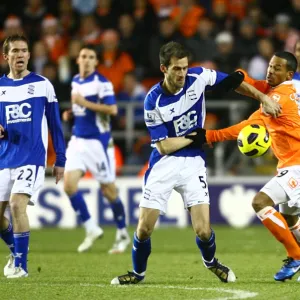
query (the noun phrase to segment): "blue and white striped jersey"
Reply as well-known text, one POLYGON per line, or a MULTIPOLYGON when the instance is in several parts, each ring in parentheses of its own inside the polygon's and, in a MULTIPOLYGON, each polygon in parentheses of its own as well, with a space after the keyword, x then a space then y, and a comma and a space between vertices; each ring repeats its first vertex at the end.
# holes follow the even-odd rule
MULTIPOLYGON (((74 119, 73 135, 77 137, 89 139, 97 139, 101 141, 106 148, 111 136, 111 131, 110 116, 106 114, 98 113, 76 104, 72 104, 72 110, 74 115, 74 119)), ((97 72, 94 72, 86 78, 80 78, 79 74, 75 76, 72 81, 72 94, 78 93, 90 102, 112 105, 116 104, 112 83, 103 76, 97 72)))
MULTIPOLYGON (((168 95, 164 93, 160 83, 153 86, 145 98, 144 109, 144 116, 146 125, 151 135, 152 145, 159 141, 163 140, 169 137, 177 137, 186 135, 198 128, 203 128, 206 114, 205 103, 205 98, 204 94, 206 90, 210 90, 227 76, 227 74, 200 67, 188 68, 185 85, 179 92, 174 95, 168 95)), ((201 156, 204 160, 204 151, 193 147, 186 147, 168 155, 175 156, 188 157, 201 156)), ((162 157, 155 148, 150 156, 150 166, 162 157)))
POLYGON ((58 102, 52 85, 49 80, 32 72, 23 78, 17 80, 11 79, 4 75, 0 80, 0 124, 4 127, 6 136, 4 139, 0 139, 0 169, 13 168, 28 165, 45 166, 48 140, 48 125, 52 136, 53 143, 57 158, 56 162, 56 166, 64 167, 65 163, 65 144, 61 126, 58 102))

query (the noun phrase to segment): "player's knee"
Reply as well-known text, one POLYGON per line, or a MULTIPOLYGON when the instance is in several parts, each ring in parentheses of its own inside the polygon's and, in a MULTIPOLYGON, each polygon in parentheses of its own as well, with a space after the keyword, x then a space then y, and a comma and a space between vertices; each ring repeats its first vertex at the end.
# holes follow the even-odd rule
POLYGON ((198 237, 203 241, 209 240, 211 236, 211 230, 210 226, 195 226, 194 229, 195 232, 198 237))
POLYGON ((137 237, 142 241, 148 239, 151 235, 153 231, 153 228, 152 228, 146 224, 140 224, 142 225, 138 225, 137 232, 137 237))
MULTIPOLYGON (((11 213, 13 217, 17 216, 23 213, 24 212, 24 208, 22 204, 20 202, 16 201, 11 201, 10 203, 10 207, 11 213)), ((25 210, 26 212, 26 209, 25 210)))
POLYGON ((70 196, 76 193, 77 191, 77 185, 75 185, 71 182, 65 181, 64 184, 64 190, 67 195, 70 196))
POLYGON ((117 190, 114 184, 102 184, 101 187, 101 191, 103 195, 107 200, 111 202, 114 201, 117 197, 117 190))
POLYGON ((286 221, 289 227, 293 227, 297 223, 299 219, 298 215, 292 215, 282 214, 286 221))
POLYGON ((274 202, 264 193, 260 192, 258 193, 257 193, 252 202, 252 206, 255 212, 258 212, 264 208, 268 206, 274 206, 274 202))

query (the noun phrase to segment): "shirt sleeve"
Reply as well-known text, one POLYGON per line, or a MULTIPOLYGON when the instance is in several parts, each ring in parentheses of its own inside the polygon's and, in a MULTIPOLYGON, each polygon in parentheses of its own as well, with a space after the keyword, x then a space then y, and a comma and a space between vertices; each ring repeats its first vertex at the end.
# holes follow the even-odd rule
POLYGON ((65 166, 66 159, 65 154, 66 151, 65 142, 62 129, 60 117, 59 107, 56 95, 52 84, 47 80, 46 83, 46 100, 45 113, 48 125, 51 135, 56 156, 56 161, 55 166, 61 167, 65 166))
POLYGON ((244 81, 256 88, 258 90, 265 94, 268 93, 271 87, 270 86, 266 81, 267 80, 256 80, 250 77, 248 73, 244 70, 240 69, 236 70, 239 71, 243 73, 244 75, 244 81))
POLYGON ((218 130, 208 130, 206 131, 206 135, 207 143, 209 144, 215 142, 220 142, 228 140, 236 140, 241 130, 246 126, 251 124, 264 125, 263 119, 261 118, 261 114, 260 110, 256 110, 247 120, 245 120, 237 124, 227 128, 218 130))
POLYGON ((100 82, 99 91, 98 95, 101 100, 101 103, 108 105, 112 105, 116 104, 116 101, 112 83, 108 81, 106 82, 100 82))
POLYGON ((150 101, 153 100, 146 97, 148 96, 146 96, 144 108, 144 115, 145 123, 147 127, 151 137, 151 142, 154 143, 165 139, 168 138, 168 131, 161 117, 160 113, 155 105, 154 101, 150 101))

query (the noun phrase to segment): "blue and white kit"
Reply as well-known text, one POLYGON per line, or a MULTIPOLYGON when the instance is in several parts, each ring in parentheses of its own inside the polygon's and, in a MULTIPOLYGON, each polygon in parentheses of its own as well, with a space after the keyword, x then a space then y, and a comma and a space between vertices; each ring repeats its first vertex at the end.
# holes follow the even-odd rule
MULTIPOLYGON (((67 156, 66 171, 81 170, 84 172, 88 170, 93 174, 94 178, 100 182, 105 183, 115 182, 115 160, 113 144, 111 133, 110 116, 90 110, 77 104, 73 104, 72 109, 74 117, 74 124, 72 137, 68 145, 66 156, 67 156)), ((109 105, 115 105, 116 103, 112 84, 107 79, 97 72, 94 72, 84 79, 77 75, 73 78, 72 85, 72 94, 79 94, 89 101, 109 105)))
MULTIPOLYGON (((227 74, 200 67, 188 68, 188 71, 184 87, 174 95, 168 95, 162 90, 161 82, 152 87, 146 97, 144 107, 144 116, 146 125, 150 133, 153 147, 155 147, 155 142, 161 141, 167 138, 184 136, 192 132, 197 128, 203 128, 205 120, 206 111, 205 106, 205 91, 213 89, 214 86, 227 77, 227 74)), ((152 152, 149 162, 149 166, 144 179, 143 194, 140 207, 145 207, 159 209, 162 215, 166 213, 167 206, 167 202, 173 189, 180 193, 183 199, 185 208, 202 203, 209 203, 209 197, 206 177, 205 154, 203 150, 192 146, 188 146, 168 155, 161 155, 156 148, 152 152)))
POLYGON ((38 192, 44 181, 44 173, 47 155, 48 133, 48 128, 50 130, 56 155, 56 166, 64 167, 66 159, 65 156, 65 144, 61 126, 59 108, 53 85, 45 78, 32 72, 21 79, 11 79, 6 76, 0 77, 0 124, 5 128, 5 138, 0 140, 0 201, 8 201, 11 193, 24 193, 32 196, 31 201, 36 197, 38 192))

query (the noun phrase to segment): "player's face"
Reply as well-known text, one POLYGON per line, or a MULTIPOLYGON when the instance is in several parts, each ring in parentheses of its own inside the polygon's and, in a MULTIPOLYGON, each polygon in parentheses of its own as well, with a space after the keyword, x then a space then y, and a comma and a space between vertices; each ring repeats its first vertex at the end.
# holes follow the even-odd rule
POLYGON ((278 85, 287 80, 291 80, 293 75, 293 72, 287 70, 287 62, 285 59, 277 57, 278 56, 273 56, 270 61, 268 66, 266 80, 269 85, 273 87, 278 85))
POLYGON ((184 86, 185 82, 186 75, 188 70, 188 59, 187 57, 179 59, 178 58, 172 57, 170 61, 170 63, 168 67, 162 68, 162 70, 165 76, 166 81, 168 81, 169 85, 173 86, 173 88, 180 89, 184 86))
POLYGON ((82 49, 79 54, 78 59, 77 57, 77 62, 79 66, 80 72, 86 73, 90 73, 94 72, 98 63, 98 62, 95 51, 94 51, 90 49, 82 49))
POLYGON ((30 56, 30 54, 27 43, 23 41, 13 41, 15 42, 10 42, 9 46, 9 50, 7 54, 4 54, 4 58, 7 62, 11 71, 11 72, 20 74, 21 73, 26 70, 27 70, 28 63, 30 56))

